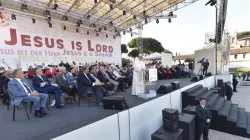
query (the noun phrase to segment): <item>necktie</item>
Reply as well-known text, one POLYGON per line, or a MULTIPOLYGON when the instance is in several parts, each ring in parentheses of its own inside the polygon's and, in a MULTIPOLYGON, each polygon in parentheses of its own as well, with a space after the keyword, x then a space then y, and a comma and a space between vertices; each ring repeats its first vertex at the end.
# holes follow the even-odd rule
POLYGON ((203 107, 205 111, 206 109, 205 104, 203 107))
POLYGON ((90 83, 91 83, 90 79, 88 77, 86 73, 85 75, 86 77, 90 83))
POLYGON ((32 92, 30 88, 22 81, 21 81, 25 88, 28 92, 29 93, 31 93, 32 92))
POLYGON ((105 80, 106 78, 107 80, 105 73, 102 73, 105 80))
POLYGON ((40 76, 38 77, 44 82, 43 78, 40 76))

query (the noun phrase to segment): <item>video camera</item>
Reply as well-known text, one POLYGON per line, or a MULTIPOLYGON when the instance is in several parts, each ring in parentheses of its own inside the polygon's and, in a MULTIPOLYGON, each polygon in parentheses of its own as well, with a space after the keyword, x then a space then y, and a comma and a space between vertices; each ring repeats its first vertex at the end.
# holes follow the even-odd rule
POLYGON ((205 59, 206 58, 203 58, 197 62, 203 64, 205 59))

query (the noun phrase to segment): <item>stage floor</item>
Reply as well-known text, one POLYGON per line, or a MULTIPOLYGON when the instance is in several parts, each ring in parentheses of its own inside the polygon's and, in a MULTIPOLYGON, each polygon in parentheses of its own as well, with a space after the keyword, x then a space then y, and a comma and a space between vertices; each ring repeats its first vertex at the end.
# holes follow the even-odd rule
MULTIPOLYGON (((67 105, 64 109, 57 109, 53 107, 50 107, 49 115, 40 119, 41 118, 34 118, 33 114, 34 113, 30 114, 31 120, 28 120, 24 110, 22 106, 18 108, 21 109, 16 111, 16 121, 12 122, 12 117, 13 111, 11 106, 8 112, 6 106, 0 105, 0 140, 48 140, 64 134, 85 126, 92 123, 114 114, 120 112, 120 110, 107 110, 100 107, 93 106, 89 107, 87 101, 82 99, 82 103, 80 107, 78 107, 78 104, 71 104, 67 105)), ((131 88, 126 90, 126 92, 120 93, 115 94, 120 95, 125 97, 127 102, 131 108, 144 103, 148 101, 152 100, 163 95, 157 94, 157 97, 149 99, 142 99, 131 95, 131 88)), ((184 79, 179 79, 165 80, 157 81, 156 87, 157 89, 161 85, 170 83, 176 81, 180 81, 182 87, 192 84, 189 78, 184 79)), ((97 131, 102 131, 101 129, 97 131)))

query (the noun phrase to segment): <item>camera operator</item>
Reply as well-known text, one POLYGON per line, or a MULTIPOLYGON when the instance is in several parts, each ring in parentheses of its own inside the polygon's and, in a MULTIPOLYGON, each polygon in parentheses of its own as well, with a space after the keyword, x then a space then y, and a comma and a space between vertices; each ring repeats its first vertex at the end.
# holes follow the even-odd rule
POLYGON ((207 70, 209 66, 209 63, 207 58, 205 62, 203 62, 203 75, 207 75, 207 70))

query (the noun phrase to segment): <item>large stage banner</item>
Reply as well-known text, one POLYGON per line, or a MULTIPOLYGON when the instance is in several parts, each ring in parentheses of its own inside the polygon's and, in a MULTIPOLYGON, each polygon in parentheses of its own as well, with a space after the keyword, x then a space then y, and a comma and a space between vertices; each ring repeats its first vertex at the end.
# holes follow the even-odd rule
MULTIPOLYGON (((26 69, 30 65, 34 66, 39 65, 57 65, 60 61, 72 63, 74 60, 77 64, 92 63, 96 61, 113 63, 114 64, 121 64, 121 46, 120 48, 121 40, 118 36, 115 40, 111 34, 106 38, 106 34, 98 32, 98 37, 96 31, 90 30, 88 35, 86 29, 77 29, 77 27, 64 25, 59 23, 52 22, 52 27, 49 27, 49 25, 46 21, 36 20, 36 23, 33 23, 31 18, 21 17, 17 15, 16 20, 11 20, 10 15, 2 13, 0 13, 0 31, 1 35, 0 40, 0 60, 5 60, 9 64, 12 69, 19 67, 26 69)), ((3 66, 1 62, 0 66, 3 66)))

